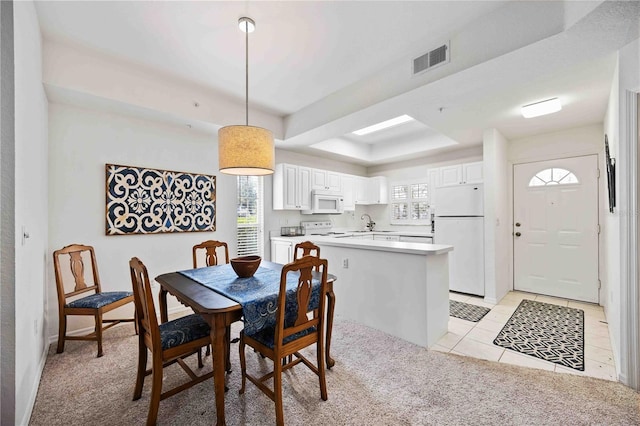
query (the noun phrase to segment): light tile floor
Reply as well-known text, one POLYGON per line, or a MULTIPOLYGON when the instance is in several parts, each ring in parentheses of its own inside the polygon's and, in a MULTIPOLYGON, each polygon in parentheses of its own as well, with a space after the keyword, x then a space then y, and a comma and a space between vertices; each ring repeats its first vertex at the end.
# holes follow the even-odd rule
POLYGON ((608 327, 603 308, 597 305, 515 291, 509 293, 496 305, 486 303, 482 298, 451 292, 450 299, 491 308, 490 312, 478 322, 472 322, 452 317, 449 318, 448 333, 431 349, 450 353, 557 372, 582 375, 617 381, 608 327), (585 330, 585 371, 583 372, 560 366, 556 364, 494 345, 492 342, 523 299, 527 299, 580 309, 584 310, 585 330))

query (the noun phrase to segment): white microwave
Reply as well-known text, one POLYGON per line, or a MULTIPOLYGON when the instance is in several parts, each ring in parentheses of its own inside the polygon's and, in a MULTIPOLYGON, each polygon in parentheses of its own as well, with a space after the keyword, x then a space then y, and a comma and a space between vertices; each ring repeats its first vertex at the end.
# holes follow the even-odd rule
POLYGON ((342 194, 330 191, 316 190, 311 190, 311 208, 308 210, 302 210, 301 214, 340 214, 344 212, 344 198, 342 194))

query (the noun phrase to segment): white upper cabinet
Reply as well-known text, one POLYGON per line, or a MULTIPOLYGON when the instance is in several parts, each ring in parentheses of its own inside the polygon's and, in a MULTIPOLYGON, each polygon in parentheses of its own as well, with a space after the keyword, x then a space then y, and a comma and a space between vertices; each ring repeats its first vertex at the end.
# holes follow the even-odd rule
POLYGON ((434 169, 429 169, 427 173, 428 175, 428 185, 429 200, 430 208, 434 209, 437 204, 435 187, 440 186, 440 170, 436 168, 434 169))
POLYGON ((354 206, 357 205, 388 204, 388 186, 386 177, 382 176, 374 177, 367 177, 353 176, 354 180, 354 195, 355 199, 354 206))
POLYGON ((311 189, 312 169, 307 167, 281 163, 276 165, 273 177, 273 210, 303 210, 310 209, 310 199, 311 189))
POLYGON ((439 185, 444 186, 457 185, 462 183, 462 169, 461 165, 453 165, 451 166, 445 166, 439 168, 439 185))
POLYGON ((439 186, 449 186, 463 184, 483 183, 483 162, 466 163, 441 167, 439 169, 439 186))
POLYGON ((479 183, 483 183, 483 162, 475 162, 471 163, 466 163, 462 164, 463 171, 463 177, 464 183, 470 184, 479 183))
POLYGON ((370 204, 370 193, 368 183, 368 178, 364 177, 357 176, 353 179, 355 179, 355 204, 359 204, 363 205, 370 204))
POLYGON ((341 180, 342 175, 339 173, 325 170, 317 169, 312 169, 312 184, 311 188, 318 190, 324 190, 336 192, 341 192, 342 189, 341 180))
POLYGON ((368 178, 369 204, 388 204, 388 187, 387 178, 384 176, 377 176, 368 178))
POLYGON ((344 198, 343 206, 345 211, 354 211, 357 204, 365 205, 374 204, 388 204, 388 186, 386 177, 382 176, 372 177, 363 177, 290 164, 280 163, 276 165, 273 177, 273 210, 309 210, 311 202, 311 191, 315 189, 341 193, 344 198))
POLYGON ((345 211, 354 211, 356 203, 355 192, 355 182, 356 176, 343 174, 341 177, 341 182, 343 198, 343 206, 345 211))

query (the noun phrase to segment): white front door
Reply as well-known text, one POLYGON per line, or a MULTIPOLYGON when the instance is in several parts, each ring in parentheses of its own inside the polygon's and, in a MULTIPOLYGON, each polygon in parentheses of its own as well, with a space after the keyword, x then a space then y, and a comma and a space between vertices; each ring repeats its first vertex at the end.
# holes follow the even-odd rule
POLYGON ((598 303, 599 288, 598 275, 598 228, 597 155, 577 157, 514 165, 514 219, 513 226, 514 262, 514 289, 553 296, 598 303))

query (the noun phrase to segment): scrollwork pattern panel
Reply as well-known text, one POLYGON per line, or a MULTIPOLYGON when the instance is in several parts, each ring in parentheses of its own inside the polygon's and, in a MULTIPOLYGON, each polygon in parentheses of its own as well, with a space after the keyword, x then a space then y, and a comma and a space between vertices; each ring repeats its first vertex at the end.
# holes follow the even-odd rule
POLYGON ((106 164, 106 235, 115 235, 205 231, 214 231, 216 222, 216 176, 110 164, 106 164))

